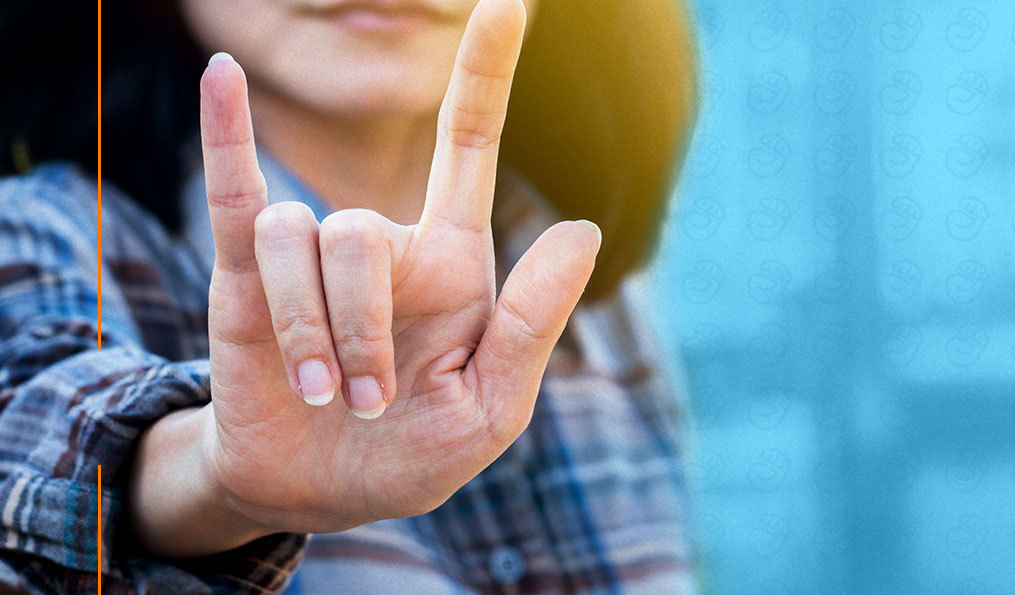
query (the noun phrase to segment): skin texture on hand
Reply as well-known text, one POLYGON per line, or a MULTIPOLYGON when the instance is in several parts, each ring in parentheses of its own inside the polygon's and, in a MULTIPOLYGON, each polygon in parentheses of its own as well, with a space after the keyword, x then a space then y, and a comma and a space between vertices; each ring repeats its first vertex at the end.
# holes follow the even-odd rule
POLYGON ((468 24, 438 121, 438 136, 422 217, 417 225, 397 225, 371 210, 351 209, 335 212, 318 225, 308 207, 294 202, 267 206, 267 189, 257 164, 243 71, 231 58, 212 60, 203 78, 201 119, 206 183, 217 256, 208 299, 212 402, 208 407, 162 419, 143 439, 132 482, 136 531, 146 547, 157 554, 180 556, 213 553, 275 531, 332 532, 383 519, 430 512, 500 455, 528 425, 548 357, 591 274, 601 237, 590 222, 561 222, 547 230, 518 262, 498 297, 495 293, 494 254, 490 223, 500 136, 526 19, 521 0, 481 0, 468 24))

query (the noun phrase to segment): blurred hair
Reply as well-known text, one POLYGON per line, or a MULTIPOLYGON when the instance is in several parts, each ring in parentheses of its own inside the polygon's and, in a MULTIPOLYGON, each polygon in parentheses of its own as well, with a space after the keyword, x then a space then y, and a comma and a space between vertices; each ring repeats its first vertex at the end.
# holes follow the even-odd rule
MULTIPOLYGON (((198 133, 199 99, 198 82, 204 66, 201 54, 185 33, 171 2, 106 0, 103 11, 103 176, 144 205, 171 229, 178 229, 181 219, 179 192, 184 176, 185 147, 192 146, 198 133)), ((0 153, 0 174, 24 173, 38 164, 52 160, 70 160, 94 175, 97 166, 96 5, 74 0, 11 0, 0 6, 0 153)))
MULTIPOLYGON (((697 103, 696 56, 686 8, 677 0, 542 0, 521 56, 503 139, 501 159, 521 173, 567 218, 590 218, 603 229, 604 242, 587 298, 607 295, 625 274, 646 262, 656 242, 675 177, 692 129, 697 103)), ((188 151, 198 146, 199 80, 206 58, 186 32, 174 1, 106 0, 103 16, 103 175, 151 211, 171 230, 181 225, 179 197, 188 151)), ((97 161, 96 10, 90 3, 68 0, 45 2, 14 0, 0 6, 0 175, 24 173, 45 160, 70 160, 94 175, 97 161)))
POLYGON ((548 198, 563 217, 592 219, 603 229, 603 244, 587 294, 591 299, 609 293, 625 274, 647 262, 655 245, 672 189, 692 131, 697 105, 696 54, 686 8, 682 0, 542 0, 520 58, 503 138, 502 158, 516 168, 548 198))

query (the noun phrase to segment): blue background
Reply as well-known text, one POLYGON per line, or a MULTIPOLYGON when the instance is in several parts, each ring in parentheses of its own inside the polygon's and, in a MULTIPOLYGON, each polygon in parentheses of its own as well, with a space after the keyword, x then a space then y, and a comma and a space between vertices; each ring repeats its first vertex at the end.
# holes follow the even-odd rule
POLYGON ((799 1, 696 0, 693 10, 699 34, 704 87, 701 116, 657 262, 649 272, 666 342, 680 362, 695 418, 691 449, 696 491, 694 522, 701 539, 703 587, 713 593, 1015 593, 1015 208, 1012 201, 1015 170, 1015 1, 799 1))

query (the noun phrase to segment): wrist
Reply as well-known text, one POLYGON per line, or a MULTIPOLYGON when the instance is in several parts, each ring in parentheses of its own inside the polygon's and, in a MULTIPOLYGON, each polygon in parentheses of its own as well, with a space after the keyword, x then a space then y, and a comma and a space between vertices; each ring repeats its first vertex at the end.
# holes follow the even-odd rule
POLYGON ((227 519, 233 532, 237 532, 249 537, 248 541, 275 533, 285 532, 284 523, 272 522, 274 515, 265 514, 230 487, 230 483, 225 478, 229 476, 228 470, 221 465, 221 448, 213 405, 210 403, 200 409, 195 416, 195 421, 200 424, 200 437, 195 439, 199 451, 200 479, 204 483, 201 492, 213 505, 223 519, 227 519))
POLYGON ((238 510, 215 474, 213 465, 209 465, 207 441, 214 438, 214 415, 210 404, 205 407, 178 411, 159 420, 141 438, 131 476, 129 505, 134 536, 141 546, 152 554, 171 557, 187 557, 208 555, 232 549, 274 532, 238 510))

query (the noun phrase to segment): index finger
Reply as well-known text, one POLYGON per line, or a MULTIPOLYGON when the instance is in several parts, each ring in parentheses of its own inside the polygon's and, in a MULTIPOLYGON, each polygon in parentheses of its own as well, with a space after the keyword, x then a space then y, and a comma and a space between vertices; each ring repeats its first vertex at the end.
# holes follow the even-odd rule
POLYGON ((266 184, 258 165, 248 101, 246 80, 242 69, 228 54, 220 53, 212 57, 201 81, 201 133, 205 172, 206 190, 216 253, 216 267, 241 272, 257 270, 254 243, 254 221, 259 212, 267 206, 266 184))
POLYGON ((500 137, 503 129, 511 86, 524 34, 526 14, 522 0, 480 0, 472 14, 459 49, 450 83, 440 110, 436 147, 429 180, 422 222, 444 221, 461 228, 480 231, 489 229, 495 182, 500 137))

